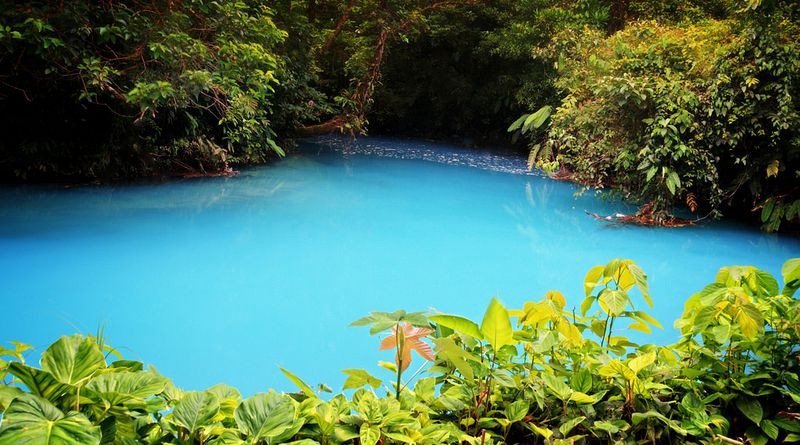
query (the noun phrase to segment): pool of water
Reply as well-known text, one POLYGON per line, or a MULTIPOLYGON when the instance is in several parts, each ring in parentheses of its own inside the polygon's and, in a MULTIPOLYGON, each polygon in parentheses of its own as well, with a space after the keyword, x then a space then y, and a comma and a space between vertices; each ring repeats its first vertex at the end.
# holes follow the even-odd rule
POLYGON ((715 222, 691 228, 663 229, 610 225, 585 215, 585 211, 607 214, 632 211, 631 207, 587 193, 576 197, 577 186, 526 172, 523 159, 419 141, 366 138, 354 143, 338 138, 303 144, 293 155, 273 165, 243 170, 237 177, 179 180, 166 183, 77 187, 8 187, 0 189, 0 272, 1 282, 0 341, 16 339, 34 344, 39 352, 59 336, 76 332, 93 333, 103 324, 107 339, 127 357, 151 363, 186 389, 199 389, 224 381, 250 394, 267 388, 294 389, 277 368, 285 366, 312 384, 324 382, 339 390, 344 379, 340 369, 358 367, 389 377, 375 362, 392 359, 391 353, 377 350, 379 340, 362 328, 349 328, 348 323, 374 310, 440 310, 479 319, 490 298, 496 294, 508 307, 517 307, 551 289, 563 290, 572 305, 580 304, 583 276, 590 267, 616 257, 634 258, 647 272, 656 306, 651 312, 666 326, 648 340, 667 344, 678 336, 671 326, 687 296, 712 280, 719 266, 750 263, 776 274, 785 258, 800 256, 800 239, 765 234, 730 222, 715 222))

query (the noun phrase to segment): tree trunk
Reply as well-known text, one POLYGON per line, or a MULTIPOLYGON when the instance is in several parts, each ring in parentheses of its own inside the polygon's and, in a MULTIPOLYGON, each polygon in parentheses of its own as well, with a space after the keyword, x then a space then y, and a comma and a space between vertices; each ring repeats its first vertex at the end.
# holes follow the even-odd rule
POLYGON ((368 107, 372 100, 372 96, 376 85, 380 79, 381 69, 385 54, 386 47, 390 33, 385 25, 379 33, 370 66, 366 74, 358 82, 351 98, 355 105, 352 111, 339 114, 320 124, 307 126, 299 130, 300 136, 310 136, 326 134, 333 132, 345 132, 353 134, 361 131, 368 107))

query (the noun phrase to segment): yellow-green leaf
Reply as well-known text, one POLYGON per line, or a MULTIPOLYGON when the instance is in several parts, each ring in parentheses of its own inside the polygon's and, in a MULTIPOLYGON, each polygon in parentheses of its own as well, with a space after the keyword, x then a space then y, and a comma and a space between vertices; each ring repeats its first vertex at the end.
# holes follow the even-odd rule
POLYGON ((506 345, 513 345, 514 343, 512 327, 508 313, 504 306, 494 297, 490 303, 484 316, 480 329, 481 333, 484 338, 492 347, 496 351, 506 345))

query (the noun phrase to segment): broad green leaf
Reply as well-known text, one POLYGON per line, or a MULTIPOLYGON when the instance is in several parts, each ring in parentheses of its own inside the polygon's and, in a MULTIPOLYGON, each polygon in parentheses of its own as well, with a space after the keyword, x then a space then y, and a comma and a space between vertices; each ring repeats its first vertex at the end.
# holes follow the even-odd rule
POLYGON ((556 325, 557 330, 566 340, 567 344, 571 347, 579 347, 583 342, 583 337, 579 329, 575 325, 564 318, 561 318, 556 325))
POLYGON ((101 437, 100 427, 94 425, 82 414, 74 412, 66 415, 46 400, 33 395, 26 394, 15 399, 4 413, 0 430, 0 445, 28 444, 33 445, 96 445, 100 443, 101 437))
POLYGON ((476 359, 472 355, 456 344, 454 340, 450 338, 434 338, 432 340, 435 346, 436 358, 444 360, 452 364, 462 376, 469 380, 473 379, 474 372, 467 360, 472 360, 476 359))
POLYGON ((771 274, 756 268, 752 273, 750 287, 754 290, 757 295, 764 297, 774 296, 779 293, 779 286, 777 281, 771 274))
POLYGON ((9 364, 9 372, 22 382, 30 391, 33 394, 55 403, 59 397, 65 394, 75 392, 74 387, 57 381, 50 373, 15 362, 9 364))
MULTIPOLYGON (((626 264, 628 269, 632 275, 636 286, 639 290, 642 296, 649 307, 653 307, 653 302, 649 292, 649 288, 647 282, 647 277, 644 271, 636 264, 633 261, 627 260, 626 264)), ((661 327, 657 322, 651 323, 660 327, 661 327)))
POLYGON ((605 313, 614 317, 621 315, 624 311, 629 301, 628 296, 623 292, 619 290, 607 289, 599 295, 599 303, 601 308, 605 313))
POLYGON ((679 434, 684 435, 688 434, 688 431, 680 426, 678 423, 668 418, 662 414, 653 410, 642 413, 640 412, 632 413, 631 420, 634 425, 637 425, 643 421, 649 419, 656 419, 663 423, 679 434))
POLYGON ((435 393, 436 377, 426 377, 418 380, 414 386, 414 393, 416 394, 417 398, 428 403, 432 402, 435 397, 435 393))
POLYGON ((310 386, 304 382, 301 378, 286 369, 281 367, 279 368, 284 375, 293 383, 305 394, 309 397, 313 398, 317 397, 316 393, 312 390, 310 386))
POLYGON ((786 261, 783 265, 781 271, 785 285, 782 293, 787 296, 792 297, 796 291, 800 288, 800 258, 796 258, 786 261))
POLYGON ((169 420, 174 424, 187 430, 191 436, 201 429, 208 427, 212 424, 212 420, 219 410, 219 404, 218 399, 214 394, 207 392, 187 392, 176 405, 170 416, 169 420))
POLYGON ((531 422, 531 423, 524 424, 535 433, 539 435, 540 435, 546 439, 548 439, 553 435, 552 431, 546 428, 540 427, 531 422))
POLYGON ((81 385, 86 381, 98 370, 106 366, 103 354, 95 341, 80 335, 62 337, 50 346, 42 355, 41 362, 42 370, 49 372, 57 380, 63 383, 73 385, 81 385))
POLYGON ((619 432, 620 428, 612 422, 606 421, 595 421, 593 426, 598 429, 606 432, 610 434, 614 434, 619 432))
POLYGON ((527 414, 529 409, 529 403, 525 400, 521 399, 510 403, 505 407, 504 413, 507 419, 512 423, 522 421, 527 414))
POLYGON ((627 363, 628 367, 636 373, 637 373, 646 367, 654 363, 656 359, 656 353, 653 351, 633 358, 627 363))
POLYGON ((594 397, 579 391, 575 391, 569 396, 569 400, 574 402, 578 404, 593 404, 598 401, 594 397))
POLYGON ((621 377, 629 381, 633 381, 637 380, 636 373, 625 364, 618 360, 612 358, 609 363, 598 368, 599 375, 606 377, 621 377))
POLYGON ((547 388, 562 401, 567 401, 570 397, 573 392, 573 390, 560 378, 551 374, 541 374, 541 378, 547 388))
POLYGON ((459 333, 464 334, 479 340, 484 338, 478 325, 472 321, 463 317, 453 315, 441 314, 436 315, 428 316, 429 320, 435 323, 449 328, 459 333))
POLYGON ((773 440, 777 440, 779 433, 779 428, 771 421, 767 419, 763 419, 760 425, 763 432, 769 437, 773 440))
POLYGON ((737 398, 736 403, 737 408, 750 420, 757 425, 760 424, 763 416, 763 410, 760 403, 757 399, 745 396, 741 396, 737 398))
POLYGON ((587 393, 592 390, 592 377, 591 372, 587 369, 582 369, 577 372, 573 372, 570 379, 570 385, 573 390, 582 392, 587 393))
POLYGON ((376 445, 380 439, 381 435, 380 429, 376 426, 367 423, 363 423, 360 428, 359 435, 361 445, 376 445))
POLYGON ((483 336, 489 343, 495 351, 499 351, 499 349, 506 345, 513 345, 514 343, 512 327, 508 313, 504 306, 494 297, 490 303, 484 316, 480 329, 483 336))
POLYGON ((380 379, 373 376, 366 371, 361 369, 346 369, 341 371, 348 375, 343 387, 345 389, 356 389, 368 385, 374 388, 378 388, 382 382, 380 379))
POLYGON ((265 441, 269 443, 278 443, 282 440, 290 439, 302 425, 302 420, 299 426, 295 419, 295 407, 289 399, 272 391, 268 393, 257 394, 243 401, 236 410, 234 416, 238 426, 251 442, 265 441))
POLYGON ((508 127, 507 132, 512 132, 520 128, 530 115, 531 114, 524 114, 516 120, 508 127))
POLYGON ((541 127, 551 114, 552 108, 551 106, 543 106, 538 110, 527 117, 524 121, 522 128, 523 133, 537 128, 541 127))
POLYGON ((13 386, 7 386, 0 383, 0 413, 2 413, 10 404, 14 399, 26 393, 18 388, 13 386))
POLYGON ((571 430, 584 421, 587 418, 583 416, 579 416, 574 418, 573 418, 564 422, 559 426, 559 430, 563 436, 567 436, 571 430))
POLYGON ((740 306, 735 318, 741 329, 743 334, 749 338, 754 339, 763 331, 763 319, 759 310, 753 304, 744 304, 740 306))
POLYGON ((106 402, 110 405, 119 405, 131 399, 145 399, 162 392, 167 384, 167 379, 161 376, 155 374, 143 372, 117 372, 113 373, 103 374, 92 379, 85 387, 101 396, 102 400, 106 402))

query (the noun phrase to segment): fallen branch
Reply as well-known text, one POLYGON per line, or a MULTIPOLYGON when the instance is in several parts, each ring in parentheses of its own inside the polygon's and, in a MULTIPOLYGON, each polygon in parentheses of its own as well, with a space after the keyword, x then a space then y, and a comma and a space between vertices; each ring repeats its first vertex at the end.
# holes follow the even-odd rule
POLYGON ((658 216, 653 209, 653 203, 651 202, 642 206, 636 214, 632 215, 628 215, 619 213, 605 216, 590 212, 585 210, 586 214, 600 220, 608 222, 618 222, 622 223, 646 226, 671 227, 682 227, 694 225, 705 218, 700 218, 696 220, 690 220, 669 216, 658 216))

